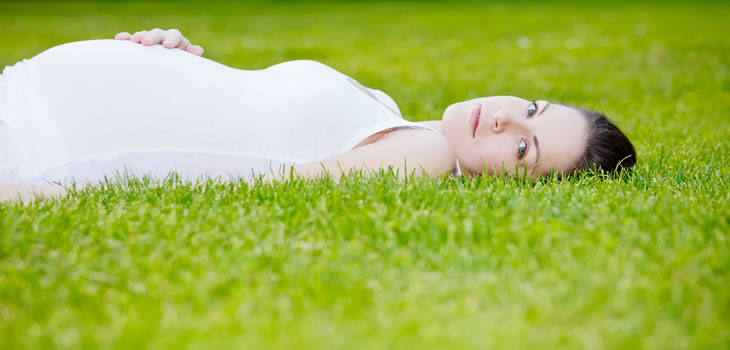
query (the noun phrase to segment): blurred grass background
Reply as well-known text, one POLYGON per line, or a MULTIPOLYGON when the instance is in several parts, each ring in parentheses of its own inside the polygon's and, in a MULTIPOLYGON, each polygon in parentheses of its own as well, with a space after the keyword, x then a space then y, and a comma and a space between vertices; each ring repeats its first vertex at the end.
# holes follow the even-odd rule
POLYGON ((152 188, 140 182, 126 188, 111 186, 79 192, 63 200, 0 206, 0 348, 158 347, 391 348, 726 348, 730 347, 729 194, 730 41, 727 3, 439 2, 295 2, 157 2, 0 2, 0 66, 9 65, 64 42, 114 37, 115 32, 174 27, 206 49, 205 57, 233 67, 253 70, 291 59, 317 59, 394 98, 407 120, 438 119, 450 103, 481 96, 508 94, 580 105, 605 112, 633 139, 640 157, 636 177, 630 180, 596 180, 528 185, 497 179, 455 181, 419 180, 401 185, 384 176, 335 184, 304 181, 253 188, 243 184, 204 186, 181 185, 152 188))

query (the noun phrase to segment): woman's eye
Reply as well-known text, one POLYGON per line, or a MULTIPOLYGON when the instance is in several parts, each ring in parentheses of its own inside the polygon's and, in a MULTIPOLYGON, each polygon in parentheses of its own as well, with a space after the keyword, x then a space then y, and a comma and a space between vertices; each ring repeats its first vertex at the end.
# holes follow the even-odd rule
POLYGON ((530 118, 535 114, 537 110, 537 106, 536 102, 533 101, 531 105, 528 108, 528 110, 527 117, 530 118))
POLYGON ((519 159, 522 159, 524 156, 526 152, 527 148, 527 144, 525 140, 521 140, 521 141, 518 148, 518 155, 519 159))

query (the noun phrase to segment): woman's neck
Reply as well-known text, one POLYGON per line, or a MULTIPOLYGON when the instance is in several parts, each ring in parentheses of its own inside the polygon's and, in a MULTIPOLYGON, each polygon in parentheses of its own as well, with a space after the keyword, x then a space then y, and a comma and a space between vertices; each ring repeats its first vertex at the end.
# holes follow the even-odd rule
POLYGON ((442 126, 442 122, 439 120, 428 120, 430 121, 426 121, 416 122, 419 124, 432 128, 436 130, 440 133, 443 134, 442 126))
MULTIPOLYGON (((442 122, 441 120, 428 120, 430 121, 426 121, 416 122, 419 124, 432 128, 436 130, 443 135, 442 122)), ((462 174, 468 176, 472 176, 469 174, 471 174, 469 170, 465 167, 463 165, 459 164, 460 169, 462 174)))

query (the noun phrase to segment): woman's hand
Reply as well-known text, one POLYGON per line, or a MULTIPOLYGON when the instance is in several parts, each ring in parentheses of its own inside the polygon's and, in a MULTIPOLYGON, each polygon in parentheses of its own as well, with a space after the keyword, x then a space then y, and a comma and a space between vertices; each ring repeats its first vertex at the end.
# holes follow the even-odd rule
POLYGON ((43 186, 21 185, 0 185, 0 202, 20 200, 27 203, 37 198, 50 197, 63 198, 67 193, 67 189, 62 186, 53 185, 43 186))
POLYGON ((183 36, 179 30, 175 29, 171 29, 166 31, 157 28, 149 31, 143 31, 137 32, 133 35, 126 32, 116 33, 115 40, 127 40, 147 46, 158 44, 162 44, 166 48, 176 48, 201 56, 205 50, 200 46, 190 44, 189 40, 183 36))

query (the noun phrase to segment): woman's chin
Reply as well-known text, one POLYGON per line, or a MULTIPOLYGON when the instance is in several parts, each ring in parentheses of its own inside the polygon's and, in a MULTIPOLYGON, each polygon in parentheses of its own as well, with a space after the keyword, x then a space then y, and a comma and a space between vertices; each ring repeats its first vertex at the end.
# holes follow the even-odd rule
POLYGON ((452 109, 454 108, 454 104, 450 105, 444 110, 444 111, 442 115, 442 121, 445 122, 449 119, 449 117, 452 113, 452 109))
POLYGON ((446 108, 443 114, 442 119, 442 129, 444 134, 450 139, 459 134, 459 127, 460 111, 461 109, 458 103, 450 105, 446 108))

